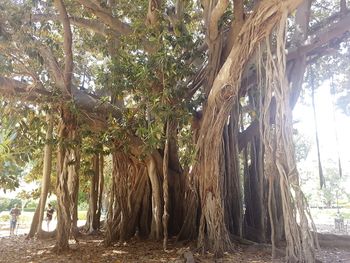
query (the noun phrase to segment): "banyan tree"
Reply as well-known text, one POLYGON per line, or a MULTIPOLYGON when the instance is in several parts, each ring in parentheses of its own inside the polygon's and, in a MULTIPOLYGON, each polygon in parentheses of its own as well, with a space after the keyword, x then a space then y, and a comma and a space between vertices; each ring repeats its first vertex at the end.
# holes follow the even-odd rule
MULTIPOLYGON (((53 154, 48 142, 45 149, 44 176, 50 168, 51 159, 48 155, 54 154, 56 162, 55 172, 57 177, 58 225, 55 233, 57 250, 69 249, 68 241, 71 236, 77 238, 77 210, 81 159, 84 154, 84 140, 92 141, 90 197, 86 228, 89 233, 103 226, 106 245, 138 236, 162 241, 166 249, 168 237, 175 237, 179 240, 196 240, 201 251, 209 250, 220 256, 226 251, 235 252, 235 242, 246 240, 262 243, 271 243, 273 256, 278 245, 285 244, 287 262, 314 262, 317 241, 313 234, 313 225, 304 196, 300 188, 293 143, 292 111, 300 95, 308 67, 348 40, 350 14, 345 1, 330 1, 334 11, 327 13, 320 5, 328 1, 294 0, 211 0, 137 1, 87 0, 21 1, 3 0, 0 5, 0 41, 1 57, 0 92, 3 100, 48 109, 47 143, 52 137, 52 128, 56 137, 53 154), (110 155, 112 159, 112 176, 108 183, 103 180, 104 155, 110 155), (100 222, 103 192, 108 192, 107 216, 102 226, 100 222)), ((41 202, 36 218, 41 218, 48 188, 43 184, 41 202)))

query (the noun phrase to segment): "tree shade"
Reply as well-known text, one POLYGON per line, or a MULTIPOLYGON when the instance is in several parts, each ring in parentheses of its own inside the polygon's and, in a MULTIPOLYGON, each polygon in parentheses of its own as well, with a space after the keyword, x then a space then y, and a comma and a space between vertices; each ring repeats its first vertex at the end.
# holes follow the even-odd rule
MULTIPOLYGON (((57 250, 67 250, 70 236, 77 238, 77 212, 79 179, 82 175, 81 160, 91 155, 91 183, 88 221, 86 227, 89 232, 99 229, 103 188, 109 189, 108 213, 105 223, 105 244, 127 240, 136 234, 158 240, 162 238, 165 249, 169 235, 181 239, 198 239, 198 246, 204 251, 209 249, 218 255, 234 250, 234 241, 247 239, 258 242, 272 242, 274 257, 275 246, 285 240, 287 262, 314 262, 314 252, 317 242, 310 230, 313 226, 304 195, 300 189, 292 135, 292 110, 300 96, 306 69, 312 64, 322 66, 331 51, 347 53, 347 46, 350 14, 345 1, 339 1, 334 7, 335 13, 327 13, 317 1, 273 0, 254 1, 202 0, 200 6, 194 1, 93 1, 89 0, 67 1, 23 1, 19 3, 6 0, 0 4, 0 48, 2 52, 0 66, 0 93, 4 100, 14 101, 43 109, 49 106, 54 117, 58 205, 57 250), (103 155, 112 154, 112 177, 104 183, 103 170, 103 155)), ((336 68, 347 68, 344 64, 334 62, 336 68)), ((321 70, 315 77, 316 81, 322 78, 321 70)), ((333 6, 333 1, 321 1, 333 6)), ((335 62, 338 54, 332 55, 335 62)))

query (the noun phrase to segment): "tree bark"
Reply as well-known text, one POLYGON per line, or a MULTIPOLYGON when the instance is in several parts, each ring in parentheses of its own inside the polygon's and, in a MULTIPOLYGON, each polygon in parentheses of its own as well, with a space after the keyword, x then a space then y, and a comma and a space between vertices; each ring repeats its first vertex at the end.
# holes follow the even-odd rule
POLYGON ((162 232, 162 226, 161 222, 162 222, 161 218, 162 212, 162 199, 160 183, 159 176, 158 178, 157 164, 153 156, 150 156, 148 160, 146 162, 148 173, 151 185, 152 201, 152 217, 151 234, 151 238, 158 240, 161 238, 162 232))
POLYGON ((44 149, 44 157, 43 174, 43 178, 41 188, 40 202, 39 222, 37 232, 38 234, 42 229, 42 221, 44 217, 45 206, 49 188, 50 186, 50 179, 52 167, 52 150, 53 128, 53 116, 52 112, 48 112, 46 118, 48 125, 46 136, 46 143, 44 149))
POLYGON ((239 165, 238 144, 238 125, 239 115, 238 102, 234 105, 230 114, 229 123, 224 127, 223 142, 223 151, 225 155, 224 163, 225 167, 222 168, 225 169, 223 184, 221 187, 223 190, 223 195, 225 214, 225 223, 231 233, 237 236, 243 237, 243 205, 241 187, 242 189, 241 181, 241 177, 239 165))
POLYGON ((198 155, 200 198, 202 213, 200 222, 199 241, 199 246, 204 247, 208 247, 213 250, 217 255, 233 248, 230 239, 224 220, 224 215, 222 195, 222 161, 222 133, 228 117, 234 103, 237 100, 241 77, 244 69, 257 46, 273 29, 276 25, 286 20, 287 14, 300 4, 301 0, 296 1, 262 1, 256 11, 248 18, 239 35, 239 40, 233 47, 227 59, 215 79, 210 93, 208 99, 208 104, 205 112, 198 142, 198 155))
POLYGON ((98 209, 98 204, 99 200, 98 199, 100 195, 99 193, 100 183, 100 161, 99 154, 95 153, 92 158, 93 174, 91 178, 89 200, 89 209, 87 215, 86 228, 86 232, 91 233, 95 231, 98 230, 99 226, 98 209))
POLYGON ((76 129, 70 131, 70 139, 73 145, 73 146, 67 149, 69 155, 68 172, 68 188, 70 204, 71 224, 71 234, 77 243, 77 238, 79 234, 79 230, 77 226, 78 218, 78 204, 79 184, 79 180, 80 158, 80 146, 81 142, 78 127, 74 128, 76 129))
POLYGON ((39 203, 38 206, 37 206, 33 216, 31 226, 28 234, 26 238, 26 239, 33 238, 36 234, 38 232, 39 218, 40 213, 41 199, 39 199, 39 203))
POLYGON ((102 208, 103 202, 104 184, 104 157, 102 153, 100 153, 99 158, 99 178, 98 195, 98 199, 97 218, 96 217, 97 224, 98 229, 100 226, 101 219, 101 215, 103 207, 102 208))
MULTIPOLYGON (((276 29, 277 33, 276 36, 275 55, 272 55, 271 44, 266 38, 266 52, 267 56, 258 63, 263 65, 266 70, 264 78, 264 82, 259 84, 259 87, 263 88, 264 98, 262 108, 263 131, 262 132, 265 150, 265 175, 267 175, 269 180, 269 205, 272 239, 274 240, 275 227, 279 223, 276 219, 277 211, 271 199, 279 199, 276 194, 274 183, 275 181, 278 186, 283 214, 284 233, 286 242, 286 258, 287 262, 315 262, 314 245, 314 239, 309 228, 309 222, 312 222, 305 200, 300 188, 299 181, 299 177, 296 165, 293 141, 292 116, 292 107, 290 103, 290 94, 291 90, 286 75, 285 52, 285 23, 280 23, 276 29), (273 113, 271 110, 271 104, 274 104, 273 113), (297 221, 297 213, 299 217, 297 221)), ((261 60, 261 53, 259 57, 261 60)))
POLYGON ((130 239, 132 236, 141 234, 143 236, 147 236, 150 232, 149 228, 150 224, 150 201, 151 203, 149 184, 149 179, 147 175, 147 170, 144 164, 124 152, 115 152, 113 155, 113 176, 112 190, 110 193, 110 201, 107 219, 105 244, 109 245, 114 241, 118 240, 123 241, 130 239))
POLYGON ((79 156, 77 148, 80 142, 78 135, 78 129, 75 116, 68 107, 62 105, 61 112, 61 119, 59 125, 59 133, 58 131, 59 140, 57 162, 57 198, 58 204, 57 217, 58 215, 57 229, 56 244, 55 249, 58 251, 63 251, 69 249, 69 243, 68 243, 72 227, 75 227, 77 222, 77 210, 78 178, 79 156))
POLYGON ((47 197, 50 184, 50 179, 52 163, 52 149, 53 127, 53 115, 51 112, 47 112, 46 119, 48 125, 46 133, 46 143, 44 147, 43 166, 43 176, 41 186, 41 190, 39 202, 34 214, 30 230, 27 237, 30 238, 35 236, 35 234, 40 234, 42 231, 42 222, 44 215, 45 205, 47 197))
POLYGON ((169 141, 170 129, 171 125, 169 119, 166 124, 166 139, 164 148, 163 165, 163 197, 164 203, 162 220, 163 224, 163 233, 164 231, 163 240, 163 249, 165 250, 167 249, 168 235, 168 231, 169 209, 169 158, 169 141))
MULTIPOLYGON (((245 147, 243 151, 245 164, 244 167, 244 188, 245 194, 244 194, 246 210, 245 211, 245 238, 258 242, 266 242, 267 226, 266 208, 267 206, 265 186, 267 184, 264 173, 264 161, 263 163, 264 149, 262 139, 259 132, 262 130, 262 120, 260 119, 253 120, 253 122, 244 132, 245 147), (253 127, 256 132, 248 131, 253 127), (250 166, 248 163, 248 158, 250 158, 250 166), (248 135, 249 132, 252 135, 248 135)), ((255 92, 249 92, 248 95, 250 104, 255 112, 260 112, 261 108, 262 96, 260 92, 257 97, 255 92)), ((243 125, 243 116, 241 122, 243 125)))

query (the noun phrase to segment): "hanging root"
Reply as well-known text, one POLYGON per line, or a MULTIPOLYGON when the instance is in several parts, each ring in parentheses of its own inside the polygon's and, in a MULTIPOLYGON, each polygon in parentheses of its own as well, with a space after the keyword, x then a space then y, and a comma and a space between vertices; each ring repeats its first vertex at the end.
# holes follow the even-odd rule
MULTIPOLYGON (((315 262, 314 246, 316 241, 309 228, 309 223, 314 226, 307 208, 307 204, 299 185, 299 177, 296 165, 292 133, 292 110, 289 104, 290 90, 285 72, 285 33, 287 14, 286 12, 275 30, 276 45, 274 55, 272 55, 270 40, 266 38, 266 53, 258 55, 260 64, 264 69, 264 75, 259 77, 260 81, 259 85, 264 94, 262 109, 263 129, 263 139, 265 147, 265 176, 270 177, 269 181, 273 179, 279 183, 283 213, 285 235, 286 241, 286 262, 315 262), (270 106, 273 96, 276 102, 276 110, 272 115, 270 111, 270 106)), ((272 212, 270 212, 273 251, 275 251, 274 236, 274 223, 272 216, 272 212)), ((273 185, 270 182, 269 191, 271 193, 273 185)), ((269 212, 271 209, 271 200, 269 200, 269 212)))

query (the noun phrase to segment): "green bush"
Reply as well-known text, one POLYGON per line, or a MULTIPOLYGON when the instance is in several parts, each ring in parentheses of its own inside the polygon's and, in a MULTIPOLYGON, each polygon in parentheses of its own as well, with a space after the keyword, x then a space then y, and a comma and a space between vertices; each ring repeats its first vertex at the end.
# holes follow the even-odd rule
POLYGON ((3 211, 5 211, 9 209, 10 203, 10 199, 6 198, 2 198, 4 197, 0 198, 0 212, 3 211))
POLYGON ((87 202, 80 202, 78 205, 78 209, 85 210, 87 210, 89 205, 87 202))
POLYGON ((33 208, 24 208, 23 211, 28 212, 35 212, 36 208, 35 207, 33 208))
POLYGON ((78 220, 86 220, 87 211, 78 211, 78 220))
POLYGON ((25 206, 25 211, 35 211, 36 207, 38 206, 38 202, 36 201, 29 201, 25 206))
POLYGON ((0 222, 8 222, 10 219, 10 215, 8 214, 2 214, 4 215, 0 215, 0 222))
POLYGON ((57 200, 51 200, 47 202, 47 204, 51 204, 54 208, 56 211, 58 206, 57 200))
POLYGON ((343 211, 345 210, 341 211, 341 213, 342 217, 347 220, 349 220, 350 218, 350 212, 347 208, 347 211, 343 211))

